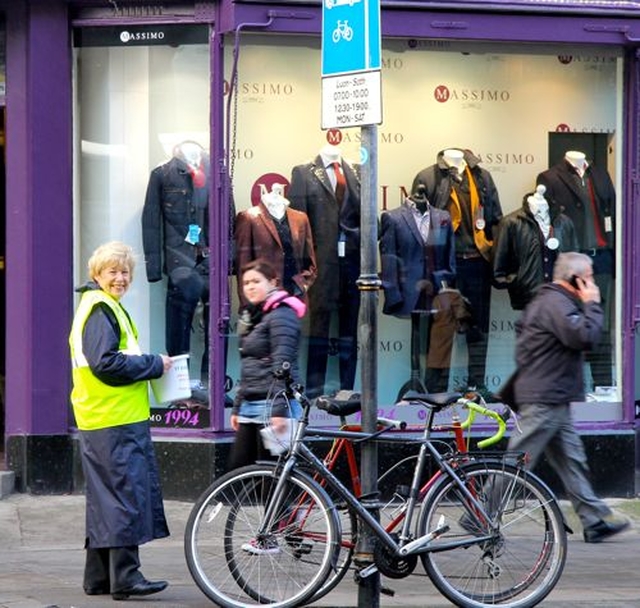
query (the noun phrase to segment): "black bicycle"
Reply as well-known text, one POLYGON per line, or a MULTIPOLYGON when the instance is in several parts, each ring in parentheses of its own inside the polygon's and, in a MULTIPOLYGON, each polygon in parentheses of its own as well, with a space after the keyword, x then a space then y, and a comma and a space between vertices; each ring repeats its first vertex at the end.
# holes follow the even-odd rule
POLYGON ((400 530, 390 534, 374 515, 314 454, 304 440, 311 434, 351 437, 355 440, 379 439, 379 434, 308 428, 311 402, 289 378, 289 394, 303 405, 303 413, 290 446, 277 463, 260 463, 232 471, 214 482, 195 503, 185 529, 185 552, 189 570, 199 588, 215 603, 225 607, 268 606, 285 608, 311 603, 329 591, 343 560, 345 541, 351 545, 366 524, 375 537, 374 564, 357 575, 364 578, 377 567, 384 575, 400 578, 412 574, 419 560, 436 588, 455 605, 467 608, 507 607, 524 608, 535 606, 549 594, 559 580, 566 560, 567 539, 564 518, 553 494, 540 479, 525 469, 521 454, 472 452, 442 454, 430 436, 435 414, 454 404, 464 404, 465 398, 456 392, 419 396, 428 413, 421 438, 389 436, 384 441, 415 442, 419 447, 400 530), (438 465, 428 492, 419 505, 421 481, 429 459, 438 465))

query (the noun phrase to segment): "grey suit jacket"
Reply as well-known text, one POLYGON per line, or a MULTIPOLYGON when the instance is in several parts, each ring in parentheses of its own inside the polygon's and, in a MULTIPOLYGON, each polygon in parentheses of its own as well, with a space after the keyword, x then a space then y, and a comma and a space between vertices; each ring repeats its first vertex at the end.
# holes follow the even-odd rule
POLYGON ((291 182, 286 197, 291 203, 291 208, 301 211, 307 214, 311 227, 316 255, 318 274, 315 282, 309 291, 309 305, 312 310, 336 310, 341 297, 357 297, 356 281, 359 275, 360 263, 360 209, 361 205, 359 177, 355 169, 343 159, 342 166, 347 185, 345 198, 341 206, 337 202, 333 188, 324 166, 322 159, 319 154, 312 162, 296 166, 292 170, 291 182), (349 285, 353 284, 353 294, 340 294, 339 280, 341 267, 348 275, 349 285), (344 256, 339 257, 339 241, 344 238, 344 256))

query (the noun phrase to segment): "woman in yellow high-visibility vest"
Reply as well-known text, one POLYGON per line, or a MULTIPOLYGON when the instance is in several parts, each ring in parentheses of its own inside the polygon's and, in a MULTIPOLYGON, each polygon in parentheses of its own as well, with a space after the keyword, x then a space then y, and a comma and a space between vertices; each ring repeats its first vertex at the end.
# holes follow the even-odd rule
POLYGON ((111 594, 115 600, 155 593, 167 588, 167 581, 149 581, 141 574, 138 546, 151 540, 168 536, 158 472, 150 431, 148 381, 163 375, 173 364, 167 355, 143 354, 138 346, 136 325, 119 302, 131 284, 135 262, 133 250, 125 244, 113 241, 97 247, 88 262, 89 282, 78 290, 83 294, 74 318, 69 340, 73 370, 72 406, 79 432, 82 464, 86 485, 86 557, 83 586, 88 595, 111 594))

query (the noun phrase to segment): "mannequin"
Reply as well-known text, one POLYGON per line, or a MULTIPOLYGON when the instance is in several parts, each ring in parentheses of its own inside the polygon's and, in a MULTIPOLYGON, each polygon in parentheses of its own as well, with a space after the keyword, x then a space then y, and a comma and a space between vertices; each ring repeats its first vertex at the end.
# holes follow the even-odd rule
POLYGON ((147 278, 149 282, 159 282, 164 274, 167 278, 165 336, 167 353, 172 356, 190 352, 190 341, 194 316, 199 302, 203 305, 205 347, 201 365, 201 380, 206 383, 208 379, 209 270, 208 211, 209 190, 208 185, 209 159, 203 148, 194 141, 186 141, 174 146, 172 159, 151 171, 142 214, 142 232, 147 278))
POLYGON ((449 212, 455 235, 456 275, 455 286, 470 303, 475 322, 466 333, 466 339, 468 352, 467 387, 479 389, 486 387, 485 377, 490 311, 492 269, 490 260, 494 234, 502 215, 498 193, 490 173, 481 167, 479 159, 469 150, 461 148, 448 148, 438 153, 436 163, 417 173, 412 186, 413 193, 420 184, 425 185, 426 194, 432 206, 449 212))
MULTIPOLYGON (((315 254, 311 228, 306 214, 289 208, 290 204, 284 195, 284 184, 274 183, 269 193, 264 185, 260 184, 261 202, 256 206, 237 214, 234 234, 236 258, 236 263, 239 273, 243 266, 258 258, 263 258, 270 262, 279 274, 280 286, 292 294, 306 299, 306 293, 315 280, 317 273, 315 254)), ((239 280, 238 283, 238 295, 241 307, 247 303, 239 280)))
POLYGON ((357 336, 360 295, 356 282, 360 271, 360 181, 354 167, 344 159, 338 146, 324 145, 312 161, 293 167, 288 196, 292 208, 308 215, 315 246, 318 274, 315 282, 309 290, 309 348, 307 364, 306 391, 312 397, 331 391, 325 388, 329 353, 337 351, 339 362, 339 388, 350 390, 354 387, 357 364, 357 336), (333 325, 337 330, 337 338, 329 337, 333 325))
POLYGON ((419 342, 426 342, 425 352, 429 351, 430 317, 433 299, 443 286, 455 282, 455 258, 454 235, 451 218, 448 212, 433 208, 429 203, 422 185, 417 190, 397 208, 382 213, 380 237, 381 275, 384 297, 383 313, 402 318, 411 318, 412 325, 411 342, 412 358, 411 365, 412 378, 399 390, 399 399, 408 390, 427 390, 419 379, 420 356, 423 350, 419 342))
POLYGON ((380 236, 381 276, 384 293, 383 313, 407 319, 414 310, 430 311, 432 300, 443 284, 453 284, 455 280, 456 266, 453 229, 449 213, 429 205, 422 186, 397 208, 382 213, 380 220, 380 236), (427 222, 427 231, 422 235, 421 223, 427 222))
POLYGON ((494 247, 493 268, 495 286, 500 289, 508 288, 511 305, 514 310, 523 310, 533 297, 539 285, 552 280, 553 267, 559 253, 578 250, 578 245, 573 222, 564 214, 551 215, 548 202, 544 196, 546 189, 544 185, 538 185, 535 192, 526 194, 523 198, 522 207, 504 217, 500 222, 494 247))
POLYGON ((593 258, 594 280, 600 289, 605 321, 600 343, 586 355, 590 368, 594 386, 611 386, 613 382, 613 330, 615 287, 614 283, 615 269, 615 203, 616 195, 613 183, 607 171, 588 161, 585 152, 568 149, 561 161, 538 175, 537 183, 545 186, 552 216, 560 212, 566 214, 574 224, 579 251, 593 258))

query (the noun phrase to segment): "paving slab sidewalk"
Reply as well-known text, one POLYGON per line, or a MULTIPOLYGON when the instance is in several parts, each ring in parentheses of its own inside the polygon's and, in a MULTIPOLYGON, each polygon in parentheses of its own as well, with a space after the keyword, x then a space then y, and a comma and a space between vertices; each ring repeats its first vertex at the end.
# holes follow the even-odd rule
MULTIPOLYGON (((13 494, 0 501, 0 608, 208 608, 214 605, 198 589, 188 573, 183 552, 183 532, 191 507, 190 502, 166 501, 165 506, 172 536, 140 547, 144 574, 152 579, 166 579, 170 581, 169 589, 156 595, 118 603, 105 596, 85 596, 81 586, 84 557, 84 497, 80 495, 62 496, 33 496, 22 494, 13 494)), ((569 523, 576 532, 570 537, 567 564, 559 584, 540 606, 544 608, 639 608, 640 602, 640 499, 608 501, 614 508, 630 517, 634 523, 630 530, 607 542, 599 544, 583 543, 579 524, 568 506, 563 504, 569 523)), ((415 574, 405 579, 385 581, 395 592, 395 596, 380 595, 380 606, 387 607, 442 608, 451 606, 435 589, 419 566, 415 574)), ((338 588, 315 605, 324 607, 341 608, 358 607, 358 588, 348 575, 338 588)))

